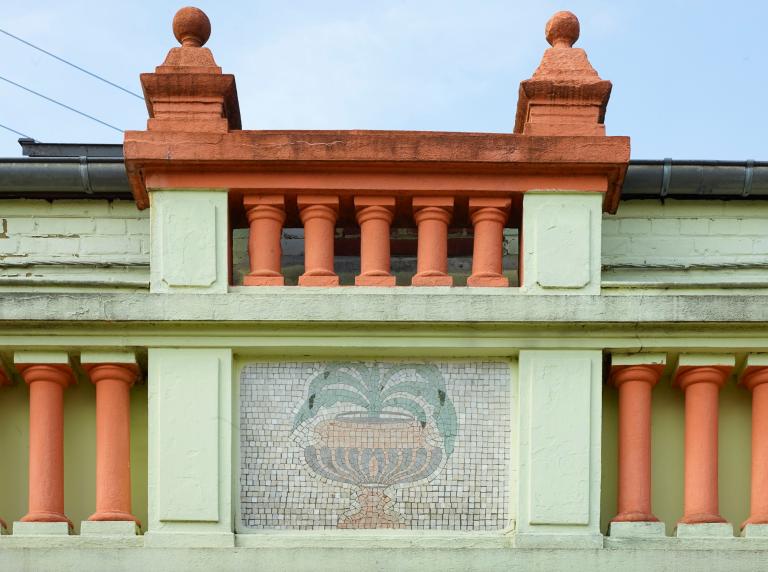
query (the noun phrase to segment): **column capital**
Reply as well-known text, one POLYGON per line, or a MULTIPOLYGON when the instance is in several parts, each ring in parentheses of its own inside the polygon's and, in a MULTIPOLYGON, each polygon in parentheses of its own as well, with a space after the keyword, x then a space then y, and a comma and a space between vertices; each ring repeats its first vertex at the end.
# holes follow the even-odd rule
POLYGON ((58 384, 65 388, 74 383, 75 379, 71 367, 67 364, 17 364, 16 367, 27 385, 40 381, 53 382, 58 384))
POLYGON ((337 211, 339 207, 339 196, 323 195, 299 195, 297 198, 297 205, 300 210, 314 206, 320 205, 329 207, 337 211))
POLYGON ((0 386, 6 385, 10 385, 11 381, 10 375, 8 373, 5 369, 1 363, 0 366, 0 386))
POLYGON ((468 202, 469 210, 471 215, 484 208, 497 209, 504 212, 508 215, 511 205, 511 199, 507 198, 493 197, 479 197, 475 198, 470 198, 468 202))
POLYGON ((616 365, 612 366, 609 380, 609 383, 617 387, 626 382, 635 381, 639 381, 649 383, 653 388, 659 380, 665 368, 665 364, 636 364, 632 365, 616 365))
POLYGON ((125 382, 131 388, 139 378, 139 369, 137 364, 125 363, 91 363, 89 364, 83 364, 83 368, 88 374, 92 382, 97 385, 99 381, 110 380, 115 380, 125 382))
POLYGON ((412 206, 415 213, 422 209, 430 207, 436 207, 449 210, 451 213, 454 206, 454 197, 438 196, 415 196, 412 201, 412 206))
POLYGON ((745 366, 739 376, 739 383, 747 389, 751 391, 757 386, 768 381, 768 354, 763 353, 759 354, 748 354, 745 366))
POLYGON ((269 218, 274 220, 282 225, 285 221, 286 217, 285 208, 285 199, 283 195, 264 195, 246 194, 243 198, 243 203, 248 221, 249 223, 253 223, 255 219, 262 219, 269 218))
POLYGON ((696 383, 713 383, 722 387, 734 369, 735 363, 735 356, 727 354, 680 354, 678 364, 673 383, 683 390, 696 383))

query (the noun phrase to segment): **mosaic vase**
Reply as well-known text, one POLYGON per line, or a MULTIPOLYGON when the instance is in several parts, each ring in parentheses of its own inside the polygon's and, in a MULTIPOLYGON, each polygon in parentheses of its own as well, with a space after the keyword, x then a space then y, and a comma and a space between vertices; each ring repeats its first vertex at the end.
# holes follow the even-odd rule
POLYGON ((305 459, 314 472, 325 479, 358 487, 357 506, 340 517, 337 528, 400 528, 403 520, 393 506, 393 501, 385 492, 389 487, 409 485, 432 476, 438 469, 443 458, 443 450, 430 444, 430 429, 408 414, 385 412, 376 415, 365 412, 341 413, 334 418, 321 421, 314 427, 315 443, 304 448, 305 459))

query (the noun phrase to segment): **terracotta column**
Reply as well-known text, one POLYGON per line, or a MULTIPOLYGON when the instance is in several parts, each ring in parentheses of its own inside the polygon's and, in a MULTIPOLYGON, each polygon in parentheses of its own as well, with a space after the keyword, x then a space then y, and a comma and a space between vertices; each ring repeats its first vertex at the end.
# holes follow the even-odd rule
POLYGON ((658 381, 664 366, 659 364, 640 364, 624 366, 613 366, 610 380, 619 390, 619 452, 618 513, 611 522, 657 522, 657 517, 652 513, 651 498, 651 409, 652 389, 658 381))
POLYGON ((18 364, 18 369, 29 386, 30 398, 29 473, 29 500, 28 513, 20 520, 24 522, 67 522, 71 528, 72 524, 64 513, 64 445, 63 390, 74 381, 69 365, 59 364, 18 364))
POLYGON ((355 284, 359 286, 395 286, 396 279, 390 272, 390 226, 394 217, 395 203, 395 197, 355 197, 356 218, 361 230, 361 274, 355 277, 355 284))
POLYGON ((412 279, 412 286, 452 286, 454 280, 447 273, 447 251, 448 225, 452 217, 453 203, 453 197, 414 197, 413 202, 414 218, 418 228, 417 267, 417 273, 412 279))
POLYGON ((745 369, 742 379, 743 385, 752 392, 752 444, 750 517, 742 524, 742 528, 748 524, 768 524, 768 366, 749 366, 745 369))
POLYGON ((140 524, 131 513, 130 438, 130 389, 138 377, 138 369, 135 364, 123 363, 106 363, 102 364, 83 364, 96 388, 96 512, 88 519, 94 521, 134 521, 140 524))
POLYGON ((469 203, 469 210, 474 230, 474 238, 472 268, 472 273, 467 282, 467 286, 480 287, 507 287, 509 283, 508 279, 502 275, 503 241, 503 230, 507 220, 511 203, 511 199, 495 198, 470 198, 469 203))
POLYGON ((685 393, 685 459, 684 482, 684 515, 678 522, 688 524, 727 522, 719 515, 718 480, 718 406, 719 392, 733 367, 713 365, 711 366, 684 366, 678 368, 675 381, 685 393))
POLYGON ((281 272, 281 258, 282 254, 281 241, 282 229, 286 217, 284 199, 283 195, 246 195, 243 200, 249 224, 249 234, 248 249, 250 265, 250 273, 244 277, 244 286, 284 286, 284 278, 281 272))
POLYGON ((305 232, 304 238, 305 258, 305 271, 299 278, 299 286, 335 286, 339 285, 339 279, 334 270, 334 246, 335 228, 339 206, 339 197, 304 195, 298 197, 297 202, 305 232))

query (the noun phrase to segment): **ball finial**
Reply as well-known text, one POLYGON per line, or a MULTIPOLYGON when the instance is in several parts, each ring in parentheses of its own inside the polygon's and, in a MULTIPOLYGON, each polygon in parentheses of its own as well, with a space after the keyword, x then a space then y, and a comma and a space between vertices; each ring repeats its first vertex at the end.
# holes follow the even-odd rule
POLYGON ((545 35, 546 39, 551 46, 555 48, 568 48, 572 47, 579 37, 580 31, 579 19, 571 11, 559 11, 553 15, 547 23, 545 29, 545 35))
POLYGON ((173 18, 173 31, 176 38, 183 47, 200 47, 204 45, 210 37, 211 29, 211 24, 206 14, 201 10, 197 8, 188 6, 180 9, 173 18))

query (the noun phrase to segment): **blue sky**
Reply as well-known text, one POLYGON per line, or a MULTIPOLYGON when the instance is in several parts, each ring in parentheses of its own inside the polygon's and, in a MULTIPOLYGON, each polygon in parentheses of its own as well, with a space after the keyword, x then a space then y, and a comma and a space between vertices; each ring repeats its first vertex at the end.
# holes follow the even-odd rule
MULTIPOLYGON (((244 129, 385 129, 512 132, 519 82, 531 76, 547 46, 542 28, 552 13, 563 8, 573 11, 581 20, 581 38, 576 46, 586 49, 596 71, 614 84, 606 118, 607 134, 631 136, 633 158, 768 160, 768 46, 764 35, 768 12, 766 1, 559 1, 333 1, 198 1, 211 19, 213 30, 208 46, 224 71, 236 75, 244 129)), ((38 0, 31 2, 0 0, 0 27, 139 93, 139 73, 153 70, 176 43, 170 28, 174 12, 184 4, 178 1, 146 0, 127 2, 38 0)), ((144 129, 147 116, 143 102, 82 74, 0 34, 0 74, 124 129, 144 129)), ((0 81, 0 123, 48 142, 121 142, 122 135, 0 81)), ((19 156, 18 136, 0 129, 0 156, 19 156)))

